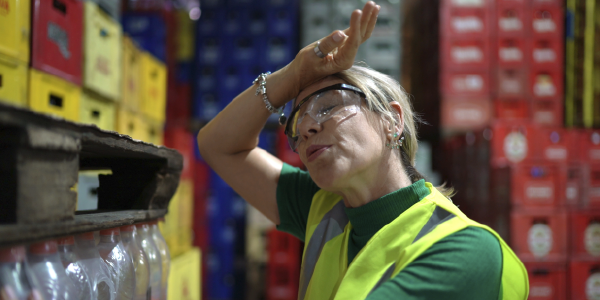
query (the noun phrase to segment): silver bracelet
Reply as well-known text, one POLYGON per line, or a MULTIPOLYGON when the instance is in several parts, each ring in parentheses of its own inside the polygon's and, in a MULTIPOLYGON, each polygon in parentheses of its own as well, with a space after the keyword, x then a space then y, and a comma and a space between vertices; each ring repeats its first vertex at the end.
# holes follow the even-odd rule
POLYGON ((259 85, 256 90, 255 95, 257 95, 262 94, 263 98, 263 102, 265 103, 266 107, 270 112, 274 114, 276 113, 281 114, 282 117, 283 115, 283 110, 285 106, 285 103, 282 107, 278 108, 275 108, 270 102, 267 97, 266 82, 267 75, 271 75, 271 72, 267 72, 259 75, 253 82, 253 84, 257 84, 258 83, 259 85))

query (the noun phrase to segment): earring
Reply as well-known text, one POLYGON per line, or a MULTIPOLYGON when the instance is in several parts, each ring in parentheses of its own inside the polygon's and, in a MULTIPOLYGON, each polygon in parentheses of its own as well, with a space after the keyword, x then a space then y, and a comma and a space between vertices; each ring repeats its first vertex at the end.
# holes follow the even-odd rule
POLYGON ((399 135, 398 131, 393 134, 393 139, 391 143, 386 143, 386 147, 387 147, 390 149, 400 149, 404 140, 404 139, 403 135, 400 139, 397 139, 399 135))

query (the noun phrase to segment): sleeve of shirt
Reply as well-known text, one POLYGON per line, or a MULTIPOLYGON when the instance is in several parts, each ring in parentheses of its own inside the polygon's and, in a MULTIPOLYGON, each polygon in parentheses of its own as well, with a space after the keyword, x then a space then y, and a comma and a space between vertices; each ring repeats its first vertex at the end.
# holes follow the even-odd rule
POLYGON ((308 216, 313 196, 320 189, 313 181, 307 172, 284 163, 281 171, 276 194, 280 223, 277 227, 278 230, 292 234, 304 242, 308 216))
POLYGON ((370 300, 397 299, 409 300, 424 299, 464 299, 497 300, 501 286, 502 264, 502 254, 500 244, 496 237, 485 229, 469 227, 444 238, 435 244, 393 278, 383 284, 366 298, 370 300))

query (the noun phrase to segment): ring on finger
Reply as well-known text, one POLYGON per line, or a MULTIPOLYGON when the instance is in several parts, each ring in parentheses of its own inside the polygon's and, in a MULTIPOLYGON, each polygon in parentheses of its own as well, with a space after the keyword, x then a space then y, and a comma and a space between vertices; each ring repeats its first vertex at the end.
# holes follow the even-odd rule
POLYGON ((321 51, 319 47, 320 43, 320 41, 318 41, 317 44, 314 49, 315 54, 320 58, 324 58, 326 55, 323 53, 321 51))

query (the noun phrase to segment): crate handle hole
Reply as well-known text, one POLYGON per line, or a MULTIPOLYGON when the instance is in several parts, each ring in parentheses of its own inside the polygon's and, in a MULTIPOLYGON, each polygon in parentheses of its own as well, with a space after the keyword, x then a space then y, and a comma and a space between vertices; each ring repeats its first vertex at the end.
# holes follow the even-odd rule
POLYGON ((129 123, 128 126, 130 132, 134 132, 132 131, 136 128, 134 128, 134 124, 133 123, 129 123))
POLYGON ((65 3, 58 0, 53 0, 53 7, 61 12, 66 15, 67 11, 67 8, 65 3))
POLYGON ((3 79, 2 81, 3 78, 1 73, 0 75, 0 88, 4 87, 3 86, 3 79))
POLYGON ((99 119, 100 117, 100 111, 96 110, 94 110, 91 112, 91 116, 96 119, 99 119))
POLYGON ((49 100, 50 105, 62 108, 63 106, 63 97, 58 96, 51 94, 50 93, 49 100))
POLYGON ((108 37, 109 35, 108 31, 104 28, 100 29, 100 36, 103 37, 108 37))

